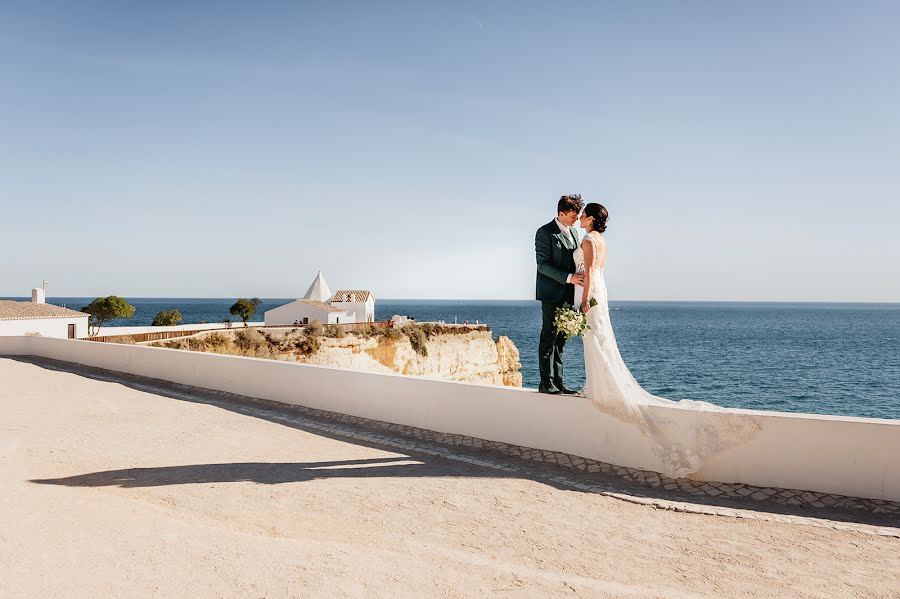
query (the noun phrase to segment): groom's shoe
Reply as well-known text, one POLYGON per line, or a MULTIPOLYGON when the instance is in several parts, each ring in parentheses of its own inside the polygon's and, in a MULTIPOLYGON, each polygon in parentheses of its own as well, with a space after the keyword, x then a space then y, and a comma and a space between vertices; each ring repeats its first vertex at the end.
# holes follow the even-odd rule
POLYGON ((556 395, 561 393, 560 389, 559 389, 551 383, 547 383, 541 382, 539 386, 538 391, 541 393, 556 395))
POLYGON ((553 381, 553 387, 559 390, 562 395, 578 395, 579 392, 574 390, 570 389, 563 384, 562 381, 553 381))

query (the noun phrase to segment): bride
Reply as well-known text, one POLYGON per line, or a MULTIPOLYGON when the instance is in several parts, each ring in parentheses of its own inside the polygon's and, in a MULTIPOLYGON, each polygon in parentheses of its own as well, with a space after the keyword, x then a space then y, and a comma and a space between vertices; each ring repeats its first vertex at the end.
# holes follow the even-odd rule
POLYGON ((583 338, 586 380, 583 393, 598 409, 619 420, 635 426, 650 440, 662 473, 673 478, 684 477, 699 470, 709 456, 742 443, 755 435, 761 429, 757 419, 742 411, 724 409, 709 403, 690 400, 674 401, 655 396, 644 390, 632 375, 620 354, 610 320, 604 272, 607 255, 607 244, 603 236, 609 217, 607 209, 598 203, 587 203, 580 217, 580 226, 588 232, 574 256, 577 271, 584 273, 584 285, 575 287, 575 304, 586 314, 589 327, 583 338), (689 408, 674 419, 666 415, 667 411, 653 408, 661 406, 689 408))

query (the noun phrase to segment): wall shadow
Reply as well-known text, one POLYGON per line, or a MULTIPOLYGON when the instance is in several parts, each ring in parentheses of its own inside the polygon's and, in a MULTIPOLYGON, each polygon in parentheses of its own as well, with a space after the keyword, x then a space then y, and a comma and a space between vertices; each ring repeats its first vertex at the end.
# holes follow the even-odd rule
POLYGON ((277 484, 303 482, 320 479, 384 477, 419 477, 436 475, 434 466, 405 456, 380 458, 318 462, 278 463, 256 462, 184 465, 102 471, 68 477, 49 479, 31 479, 31 483, 75 487, 105 487, 136 488, 205 483, 220 483, 251 482, 263 484, 277 484))
POLYGON ((204 404, 250 417, 257 418, 322 437, 405 456, 331 462, 202 464, 102 471, 55 479, 35 479, 32 483, 78 487, 145 487, 212 482, 235 482, 250 481, 265 484, 275 484, 333 478, 462 476, 466 477, 530 479, 566 491, 577 492, 572 483, 587 483, 596 489, 643 498, 678 501, 700 506, 744 509, 776 515, 798 516, 900 529, 900 519, 895 515, 874 513, 867 510, 843 510, 779 504, 775 502, 689 494, 624 480, 612 474, 589 473, 470 448, 420 441, 381 429, 354 423, 337 425, 397 438, 422 445, 435 446, 455 455, 494 460, 512 467, 507 471, 355 438, 327 431, 284 418, 292 416, 310 421, 333 422, 328 419, 305 415, 301 408, 281 403, 195 387, 39 357, 27 356, 3 356, 50 370, 67 372, 87 378, 120 384, 129 388, 179 401, 204 404))

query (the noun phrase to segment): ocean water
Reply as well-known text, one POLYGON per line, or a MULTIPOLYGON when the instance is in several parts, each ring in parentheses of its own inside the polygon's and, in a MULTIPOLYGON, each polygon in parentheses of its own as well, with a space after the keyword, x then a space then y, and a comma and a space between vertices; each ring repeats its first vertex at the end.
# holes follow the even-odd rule
MULTIPOLYGON (((900 304, 732 303, 682 302, 611 302, 611 318, 623 357, 641 385, 652 393, 673 399, 697 399, 728 407, 900 419, 900 304)), ((418 321, 479 322, 491 325, 495 335, 508 335, 520 349, 524 386, 534 387, 538 385, 537 344, 541 320, 538 301, 379 300, 376 305, 376 318, 380 320, 395 314, 413 315, 418 321)), ((128 298, 136 308, 134 318, 112 324, 148 325, 158 310, 178 307, 187 323, 223 321, 234 299, 128 298)), ((584 379, 582 341, 578 337, 567 343, 564 356, 566 385, 581 389, 584 379)), ((89 302, 89 298, 51 298, 50 302, 79 308, 89 302)), ((291 301, 286 299, 263 299, 258 320, 263 311, 291 301)))

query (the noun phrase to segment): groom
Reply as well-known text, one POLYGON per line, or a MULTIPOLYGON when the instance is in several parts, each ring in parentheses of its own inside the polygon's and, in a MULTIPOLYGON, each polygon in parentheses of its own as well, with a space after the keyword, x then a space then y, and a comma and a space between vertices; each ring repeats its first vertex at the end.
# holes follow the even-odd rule
POLYGON ((556 309, 566 304, 572 305, 574 298, 574 285, 583 283, 584 275, 576 272, 573 256, 579 241, 574 225, 583 206, 580 193, 561 197, 558 203, 558 215, 554 220, 537 230, 535 238, 535 248, 537 265, 536 288, 536 299, 542 302, 542 325, 538 351, 539 357, 540 379, 539 392, 551 394, 576 394, 563 385, 563 371, 562 354, 566 340, 564 336, 557 334, 553 322, 556 309))

